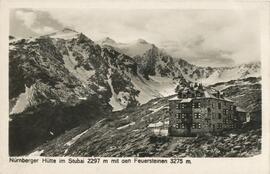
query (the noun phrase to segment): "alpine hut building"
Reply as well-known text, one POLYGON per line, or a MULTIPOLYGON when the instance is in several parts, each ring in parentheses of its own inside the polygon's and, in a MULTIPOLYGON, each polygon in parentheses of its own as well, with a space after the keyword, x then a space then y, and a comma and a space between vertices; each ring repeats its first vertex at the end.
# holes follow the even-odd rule
POLYGON ((224 130, 236 128, 239 124, 239 120, 237 118, 237 112, 236 107, 233 101, 228 99, 220 92, 212 88, 205 87, 201 84, 193 83, 189 83, 184 87, 178 90, 178 96, 175 97, 169 100, 169 111, 170 115, 169 122, 169 129, 168 131, 170 136, 189 136, 199 134, 209 133, 216 132, 220 132, 224 130))

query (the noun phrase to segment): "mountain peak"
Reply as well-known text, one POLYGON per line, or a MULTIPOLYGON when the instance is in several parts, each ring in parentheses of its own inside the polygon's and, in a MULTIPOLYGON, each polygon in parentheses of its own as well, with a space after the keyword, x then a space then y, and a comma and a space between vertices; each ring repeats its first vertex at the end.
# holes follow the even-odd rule
POLYGON ((79 34, 80 33, 72 29, 68 28, 63 28, 63 29, 52 33, 45 36, 48 36, 52 38, 56 38, 67 39, 71 39, 77 37, 79 34))
POLYGON ((78 32, 72 29, 68 28, 63 28, 61 31, 65 33, 73 32, 74 33, 78 33, 78 32))
POLYGON ((141 44, 150 44, 145 40, 140 38, 136 40, 136 43, 141 44))
POLYGON ((116 41, 110 38, 110 37, 106 37, 101 40, 100 41, 101 44, 107 44, 111 45, 112 44, 116 44, 116 41))

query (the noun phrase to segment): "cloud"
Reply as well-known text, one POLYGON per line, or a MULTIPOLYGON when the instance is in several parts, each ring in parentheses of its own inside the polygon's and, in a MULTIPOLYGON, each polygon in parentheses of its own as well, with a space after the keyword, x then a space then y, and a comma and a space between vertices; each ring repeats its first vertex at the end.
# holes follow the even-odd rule
POLYGON ((53 33, 51 32, 55 31, 55 29, 51 27, 45 26, 38 28, 33 28, 33 31, 39 34, 53 33))
MULTIPOLYGON (((43 21, 44 23, 44 16, 48 16, 47 12, 46 14, 42 13, 42 12, 25 9, 22 10, 16 10, 15 12, 15 16, 18 20, 22 21, 25 27, 32 32, 36 33, 37 35, 41 35, 50 33, 54 31, 55 31, 55 28, 53 26, 49 26, 39 21, 43 21)), ((46 17, 45 18, 46 20, 46 17)))
MULTIPOLYGON (((157 9, 99 9, 44 9, 35 12, 37 15, 36 19, 32 13, 27 14, 33 20, 27 19, 30 20, 23 25, 34 25, 39 22, 39 27, 45 24, 55 29, 61 26, 70 27, 89 36, 93 40, 97 40, 109 36, 119 42, 130 42, 142 38, 164 49, 170 54, 176 57, 180 57, 185 58, 195 64, 214 64, 221 67, 225 63, 242 63, 252 61, 260 60, 260 24, 259 13, 254 10, 199 10, 157 9), (36 20, 42 16, 45 20, 36 20), (49 22, 57 24, 52 27, 49 22)), ((40 32, 51 30, 47 28, 40 32)), ((27 15, 20 15, 22 19, 27 15)))
POLYGON ((31 11, 25 11, 19 10, 15 12, 16 17, 20 20, 23 21, 24 25, 29 28, 31 28, 35 21, 37 16, 36 17, 36 13, 31 11))

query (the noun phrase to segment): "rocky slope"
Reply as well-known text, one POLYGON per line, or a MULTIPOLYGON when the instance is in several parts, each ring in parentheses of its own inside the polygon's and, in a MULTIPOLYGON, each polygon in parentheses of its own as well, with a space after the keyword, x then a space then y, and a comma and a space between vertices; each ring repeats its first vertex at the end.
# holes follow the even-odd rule
POLYGON ((133 59, 114 50, 109 48, 102 48, 84 35, 75 31, 67 29, 53 34, 36 38, 22 39, 13 39, 10 43, 9 61, 10 76, 9 80, 10 88, 9 92, 10 108, 10 154, 18 154, 28 150, 47 139, 54 137, 67 130, 81 123, 85 119, 94 120, 109 114, 114 109, 121 109, 138 105, 136 98, 139 92, 130 81, 130 76, 135 76, 137 73, 137 66, 133 59), (27 141, 27 137, 32 137, 33 141, 27 141), (121 108, 112 108, 118 106, 121 108), (23 144, 23 147, 19 144, 23 144))
POLYGON ((82 156, 119 157, 248 157, 260 154, 261 146, 261 133, 260 129, 253 130, 248 128, 240 130, 235 130, 218 135, 208 135, 196 137, 167 137, 168 118, 169 116, 167 98, 158 98, 151 101, 130 111, 125 111, 116 112, 110 117, 102 119, 95 123, 92 127, 82 126, 77 127, 35 149, 29 156, 41 155, 42 156, 82 156))
POLYGON ((190 64, 184 60, 180 59, 178 63, 180 68, 182 71, 182 73, 186 79, 193 81, 198 81, 206 85, 211 85, 219 82, 223 82, 245 78, 252 77, 259 77, 261 76, 260 72, 261 66, 260 62, 255 62, 244 64, 239 65, 231 67, 202 67, 190 64))
POLYGON ((251 112, 261 110, 262 105, 261 90, 261 78, 259 77, 249 77, 244 79, 232 80, 227 82, 223 82, 217 83, 211 86, 223 92, 226 96, 230 98, 231 100, 236 101, 236 104, 242 108, 244 108, 247 112, 251 112))

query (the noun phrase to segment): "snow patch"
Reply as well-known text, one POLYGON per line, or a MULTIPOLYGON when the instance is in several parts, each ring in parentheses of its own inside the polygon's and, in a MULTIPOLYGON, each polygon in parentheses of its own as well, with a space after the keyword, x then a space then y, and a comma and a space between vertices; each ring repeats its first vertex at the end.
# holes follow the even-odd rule
POLYGON ((36 151, 31 153, 27 156, 41 156, 41 154, 45 151, 43 150, 38 150, 36 151))
POLYGON ((117 130, 121 130, 129 127, 130 126, 135 125, 135 122, 131 122, 131 123, 125 125, 117 128, 117 130))
POLYGON ((120 120, 126 120, 130 117, 128 116, 125 117, 120 120))
POLYGON ((77 99, 82 100, 87 100, 87 97, 80 97, 77 99))
MULTIPOLYGON (((69 56, 64 55, 63 57, 64 63, 64 65, 69 71, 71 73, 80 80, 85 83, 87 83, 87 80, 92 76, 95 74, 95 70, 85 70, 84 68, 80 67, 75 68, 78 63, 75 58, 75 57, 72 56, 72 52, 71 54, 69 50, 68 52, 69 56)), ((84 56, 86 56, 85 54, 84 56)))
POLYGON ((114 89, 112 85, 112 81, 110 77, 111 73, 111 69, 109 69, 108 79, 108 83, 110 87, 112 93, 112 97, 110 99, 109 104, 113 107, 113 111, 117 111, 121 110, 125 108, 125 106, 121 105, 119 102, 119 101, 118 97, 122 97, 120 96, 118 96, 114 91, 114 89))
POLYGON ((168 130, 166 129, 153 129, 153 133, 158 136, 168 136, 168 130))
POLYGON ((9 45, 9 50, 16 50, 16 47, 13 45, 9 45))
POLYGON ((23 112, 27 107, 29 104, 30 106, 30 100, 33 94, 33 89, 32 85, 29 89, 26 85, 25 87, 25 92, 20 94, 16 102, 16 103, 12 109, 12 112, 11 110, 10 114, 14 114, 23 112))
POLYGON ((105 119, 106 118, 100 120, 95 124, 98 124, 104 121, 105 119))
POLYGON ((162 106, 158 108, 151 108, 148 110, 153 112, 151 114, 155 113, 164 108, 164 106, 162 106))
POLYGON ((175 89, 177 85, 177 82, 168 77, 150 76, 149 78, 151 79, 147 80, 140 76, 141 75, 135 76, 131 75, 131 81, 135 88, 136 89, 140 91, 139 96, 135 98, 141 103, 139 104, 144 104, 151 100, 152 99, 162 97, 164 97, 175 94, 175 89))
POLYGON ((65 144, 65 145, 70 146, 76 142, 80 137, 88 131, 88 129, 86 130, 80 134, 79 134, 71 139, 70 141, 65 144))
POLYGON ((107 91, 107 89, 106 88, 102 86, 98 86, 98 91, 100 92, 107 91))
POLYGON ((156 123, 152 123, 147 126, 150 128, 160 127, 163 126, 163 123, 160 121, 156 123))
POLYGON ((236 66, 238 67, 226 68, 228 69, 217 70, 213 73, 207 78, 202 78, 200 81, 205 85, 209 85, 214 84, 220 82, 224 82, 228 81, 233 80, 250 77, 256 77, 260 76, 260 70, 254 69, 249 69, 246 67, 240 66, 236 66))

